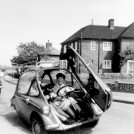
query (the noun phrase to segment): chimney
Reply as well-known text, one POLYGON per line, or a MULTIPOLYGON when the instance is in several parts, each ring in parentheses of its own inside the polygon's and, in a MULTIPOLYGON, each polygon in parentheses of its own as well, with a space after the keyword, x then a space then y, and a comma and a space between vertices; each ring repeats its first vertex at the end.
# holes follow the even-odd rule
POLYGON ((114 29, 114 19, 110 19, 108 22, 108 26, 110 29, 114 29))
POLYGON ((52 43, 49 42, 49 39, 48 42, 46 44, 46 49, 50 49, 48 48, 52 47, 52 43))

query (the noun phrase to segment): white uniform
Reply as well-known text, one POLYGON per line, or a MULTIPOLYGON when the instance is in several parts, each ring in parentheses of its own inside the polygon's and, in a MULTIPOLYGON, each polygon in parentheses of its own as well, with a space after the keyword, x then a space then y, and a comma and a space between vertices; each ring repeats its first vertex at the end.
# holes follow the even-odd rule
POLYGON ((63 99, 59 100, 61 99, 55 99, 54 103, 55 105, 63 110, 65 110, 72 104, 76 104, 77 102, 74 98, 70 97, 66 98, 68 97, 65 96, 67 92, 74 90, 73 88, 69 87, 68 86, 64 87, 63 86, 65 86, 63 83, 60 87, 58 84, 56 84, 53 89, 53 91, 50 95, 51 97, 58 98, 59 95, 59 97, 63 99), (59 89, 62 87, 63 87, 64 88, 60 90, 58 94, 58 96, 57 95, 58 88, 59 89))

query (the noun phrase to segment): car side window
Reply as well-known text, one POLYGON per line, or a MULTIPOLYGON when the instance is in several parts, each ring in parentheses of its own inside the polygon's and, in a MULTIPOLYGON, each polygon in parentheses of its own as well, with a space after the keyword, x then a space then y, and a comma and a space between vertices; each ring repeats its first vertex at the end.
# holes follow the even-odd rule
POLYGON ((39 94, 38 85, 37 87, 37 82, 35 80, 32 84, 32 85, 28 94, 30 96, 38 96, 39 94))
POLYGON ((27 72, 26 72, 20 76, 18 87, 18 93, 23 94, 27 94, 30 87, 31 83, 34 78, 36 74, 36 72, 34 71, 29 71, 27 72))

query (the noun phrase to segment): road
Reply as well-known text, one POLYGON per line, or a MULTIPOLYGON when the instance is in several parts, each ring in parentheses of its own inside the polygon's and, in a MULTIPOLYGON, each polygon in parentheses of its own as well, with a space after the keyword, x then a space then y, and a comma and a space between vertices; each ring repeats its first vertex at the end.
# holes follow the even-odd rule
MULTIPOLYGON (((93 128, 85 127, 81 127, 68 132, 65 133, 72 134, 76 133, 79 134, 128 134, 133 134, 134 132, 134 105, 128 104, 119 103, 113 102, 111 108, 103 114, 97 126, 93 128)), ((9 83, 2 80, 4 87, 0 96, 0 133, 3 134, 31 134, 30 127, 29 125, 24 122, 21 121, 18 117, 16 113, 10 106, 10 99, 13 95, 15 90, 15 85, 9 83)))

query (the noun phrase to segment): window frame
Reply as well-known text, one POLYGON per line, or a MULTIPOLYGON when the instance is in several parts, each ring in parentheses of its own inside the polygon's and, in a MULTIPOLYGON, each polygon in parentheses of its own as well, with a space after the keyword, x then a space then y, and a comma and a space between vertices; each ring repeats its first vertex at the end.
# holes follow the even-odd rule
POLYGON ((102 63, 102 68, 105 69, 111 69, 112 65, 111 67, 112 64, 112 61, 110 60, 103 60, 102 63), (108 66, 108 61, 110 64, 108 66))
POLYGON ((103 42, 103 51, 112 51, 112 42, 103 42))
POLYGON ((40 93, 38 87, 38 85, 36 79, 33 83, 32 81, 30 88, 28 92, 28 96, 32 97, 36 97, 40 95, 40 93), (36 90, 36 93, 39 93, 37 94, 32 94, 32 91, 34 93, 33 89, 34 90, 36 90), (36 86, 37 89, 35 89, 35 87, 33 86, 36 86))
POLYGON ((66 46, 67 48, 67 45, 63 45, 63 53, 66 53, 67 51, 66 46))
POLYGON ((91 50, 93 50, 93 52, 96 48, 96 42, 95 41, 91 41, 90 51, 91 50))
POLYGON ((28 93, 31 86, 32 81, 35 77, 36 76, 36 71, 33 71, 33 70, 32 71, 28 71, 24 73, 20 76, 18 85, 17 85, 17 92, 18 94, 27 95, 28 92, 28 93), (22 88, 23 86, 26 86, 24 84, 26 84, 27 85, 27 87, 24 87, 27 88, 26 90, 21 90, 25 88, 22 88), (30 77, 28 74, 28 73, 34 73, 33 76, 30 77), (24 83, 25 81, 27 82, 27 84, 26 83, 24 83), (27 75, 28 77, 26 77, 27 75), (30 82, 28 83, 28 82, 30 82), (27 80, 27 81, 26 80, 27 80), (22 83, 22 84, 21 84, 22 83), (23 92, 22 92, 23 91, 23 92), (25 92, 24 92, 25 91, 25 92))

